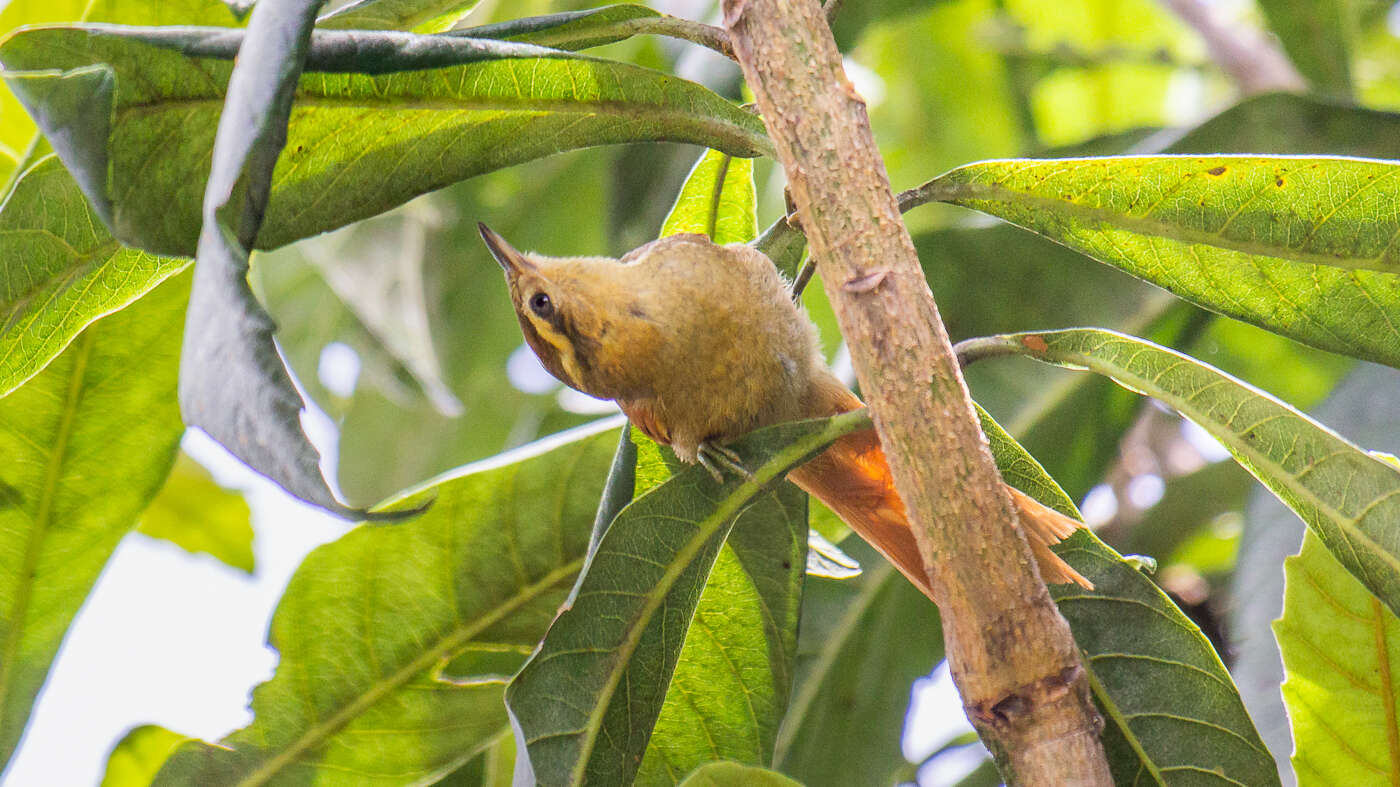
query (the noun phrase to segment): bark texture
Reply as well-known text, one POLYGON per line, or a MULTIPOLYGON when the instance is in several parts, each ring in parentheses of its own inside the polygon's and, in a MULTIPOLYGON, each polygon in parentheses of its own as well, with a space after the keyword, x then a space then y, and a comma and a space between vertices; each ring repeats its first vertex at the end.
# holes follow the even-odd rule
POLYGON ((1067 624, 1053 604, 1019 529, 1010 498, 996 469, 872 136, 864 103, 845 76, 838 51, 817 0, 723 0, 725 25, 784 167, 795 206, 852 355, 861 387, 887 454, 899 494, 906 504, 943 618, 948 660, 969 717, 995 755, 1009 785, 1108 785, 1112 783, 1099 739, 1102 723, 1090 701, 1087 680, 1067 624))

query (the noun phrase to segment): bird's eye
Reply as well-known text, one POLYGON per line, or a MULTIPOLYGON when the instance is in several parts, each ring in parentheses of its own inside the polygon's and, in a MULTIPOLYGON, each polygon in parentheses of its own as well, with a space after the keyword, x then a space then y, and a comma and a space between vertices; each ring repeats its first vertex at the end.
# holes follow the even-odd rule
POLYGON ((533 312, 540 317, 544 319, 550 318, 554 312, 554 306, 549 296, 543 292, 539 292, 530 297, 529 304, 533 312))

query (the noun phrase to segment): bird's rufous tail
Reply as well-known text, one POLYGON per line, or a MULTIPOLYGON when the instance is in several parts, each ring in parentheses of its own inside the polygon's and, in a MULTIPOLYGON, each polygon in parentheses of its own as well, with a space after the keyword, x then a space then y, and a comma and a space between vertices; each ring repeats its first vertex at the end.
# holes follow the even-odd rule
MULTIPOLYGON (((860 536, 880 552, 912 582, 932 599, 932 593, 903 503, 895 491, 887 462, 877 435, 873 428, 842 437, 823 453, 788 474, 788 479, 827 505, 860 536)), ((1018 490, 1009 488, 1019 513, 1023 531, 1039 566, 1042 578, 1049 583, 1076 583, 1090 590, 1094 585, 1048 548, 1070 535, 1083 524, 1041 504, 1018 490)), ((858 408, 861 401, 841 387, 847 398, 835 412, 858 408)))

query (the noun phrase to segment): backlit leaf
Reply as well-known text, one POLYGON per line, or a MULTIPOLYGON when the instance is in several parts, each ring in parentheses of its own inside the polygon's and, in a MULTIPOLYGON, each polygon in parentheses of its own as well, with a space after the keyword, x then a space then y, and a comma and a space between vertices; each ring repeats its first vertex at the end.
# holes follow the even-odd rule
POLYGON ((1286 678, 1281 686, 1294 736, 1293 764, 1301 784, 1381 784, 1400 780, 1400 721, 1396 721, 1400 697, 1400 619, 1330 556, 1316 535, 1307 534, 1299 554, 1285 559, 1285 591, 1283 617, 1273 624, 1283 657, 1286 678))
POLYGON ((1033 230, 1165 288, 1197 304, 1317 347, 1400 366, 1400 330, 1394 324, 1400 301, 1400 246, 1392 242, 1400 231, 1400 212, 1392 179, 1400 172, 1400 164, 1374 160, 1240 157, 1149 157, 1145 158, 1000 161, 968 165, 936 178, 924 188, 941 200, 976 208, 1033 230))

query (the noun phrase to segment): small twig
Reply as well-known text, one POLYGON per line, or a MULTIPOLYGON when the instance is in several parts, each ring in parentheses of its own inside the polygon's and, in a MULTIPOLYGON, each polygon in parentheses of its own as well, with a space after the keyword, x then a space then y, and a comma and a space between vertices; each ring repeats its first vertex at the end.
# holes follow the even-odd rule
POLYGON ((791 292, 793 300, 800 303, 802 294, 815 272, 816 267, 815 260, 809 257, 799 271, 792 284, 791 292))
POLYGON ((735 56, 728 33, 722 28, 679 17, 664 14, 656 17, 647 17, 630 21, 629 25, 635 26, 637 32, 663 35, 691 42, 715 51, 732 60, 735 56))
POLYGON ((1199 0, 1160 0, 1164 5, 1202 36, 1213 59, 1232 79, 1244 95, 1276 91, 1298 92, 1306 89, 1306 82, 1285 54, 1258 30, 1234 22, 1227 24, 1219 20, 1210 4, 1199 0))
POLYGON ((825 0, 823 6, 823 10, 828 26, 832 25, 836 16, 845 0, 825 0))

